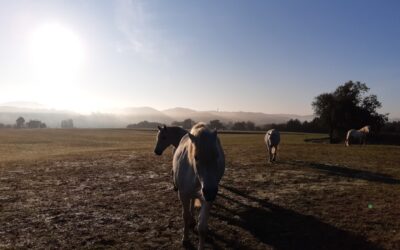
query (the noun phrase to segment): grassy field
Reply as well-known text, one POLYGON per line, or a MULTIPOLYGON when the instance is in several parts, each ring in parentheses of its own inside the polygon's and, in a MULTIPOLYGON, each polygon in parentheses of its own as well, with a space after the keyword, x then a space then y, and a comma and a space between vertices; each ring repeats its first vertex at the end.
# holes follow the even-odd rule
MULTIPOLYGON (((58 130, 54 129, 32 130, 6 130, 0 130, 0 248, 60 248, 67 249, 86 248, 179 249, 182 230, 181 207, 176 193, 172 189, 170 170, 173 150, 167 150, 162 157, 154 156, 155 132, 147 131, 101 129, 95 130, 58 130)), ((400 249, 400 147, 374 145, 346 147, 339 145, 305 142, 314 139, 322 138, 327 135, 284 133, 277 164, 266 164, 266 153, 262 134, 220 134, 227 161, 225 175, 211 216, 208 247, 217 249, 400 249)), ((197 242, 197 236, 192 233, 191 240, 194 247, 197 242)))

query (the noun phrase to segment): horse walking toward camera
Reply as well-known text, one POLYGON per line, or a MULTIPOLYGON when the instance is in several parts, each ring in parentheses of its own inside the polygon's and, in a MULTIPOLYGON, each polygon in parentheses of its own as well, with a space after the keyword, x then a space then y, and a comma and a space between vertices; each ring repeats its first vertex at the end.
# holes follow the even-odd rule
POLYGON ((364 144, 365 146, 366 142, 367 136, 370 132, 370 126, 364 126, 364 127, 358 130, 352 129, 348 131, 346 137, 345 142, 345 146, 350 146, 351 144, 355 144, 357 143, 361 145, 364 144))
POLYGON ((175 149, 174 150, 177 148, 183 136, 187 134, 189 132, 188 131, 180 127, 173 126, 168 128, 165 124, 163 127, 158 126, 158 130, 155 149, 154 148, 154 153, 157 155, 162 155, 162 154, 166 148, 172 145, 175 149))
POLYGON ((188 243, 188 237, 189 229, 195 225, 193 206, 195 200, 198 199, 201 205, 198 224, 199 242, 198 248, 203 250, 208 227, 208 221, 209 213, 218 191, 218 186, 225 170, 225 159, 223 150, 217 135, 217 131, 212 131, 206 127, 205 123, 197 123, 188 134, 184 136, 175 152, 173 160, 173 172, 175 184, 178 189, 178 194, 182 204, 184 225, 183 237, 182 241, 184 245, 188 243))
POLYGON ((267 156, 267 160, 268 158, 270 163, 277 161, 276 160, 278 148, 280 141, 280 135, 279 131, 275 129, 270 129, 272 130, 268 130, 264 138, 267 149, 268 154, 267 156))

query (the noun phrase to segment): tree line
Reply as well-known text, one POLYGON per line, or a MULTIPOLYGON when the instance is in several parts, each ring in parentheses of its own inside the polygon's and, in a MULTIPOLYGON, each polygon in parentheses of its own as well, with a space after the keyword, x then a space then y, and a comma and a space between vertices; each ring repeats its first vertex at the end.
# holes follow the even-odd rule
POLYGON ((19 129, 24 128, 47 128, 47 125, 39 120, 29 120, 27 123, 23 117, 18 117, 16 120, 15 124, 6 124, 0 123, 0 128, 15 128, 19 129))
MULTIPOLYGON (((246 131, 265 131, 273 128, 277 129, 281 131, 296 132, 315 132, 322 133, 327 132, 327 129, 322 127, 319 122, 317 118, 313 119, 315 120, 302 122, 297 119, 292 119, 285 123, 274 123, 262 125, 257 125, 251 121, 245 121, 229 122, 225 123, 218 120, 211 120, 207 125, 212 129, 223 130, 246 131)), ((141 122, 133 124, 129 124, 126 128, 138 128, 155 129, 159 126, 163 125, 162 123, 156 122, 141 121, 141 122)), ((172 126, 178 126, 189 130, 197 122, 189 118, 182 121, 175 121, 170 124, 172 126)))
MULTIPOLYGON (((274 128, 284 131, 295 132, 328 133, 329 137, 331 143, 335 143, 343 140, 348 129, 358 129, 367 125, 371 126, 372 134, 375 136, 382 132, 387 133, 400 133, 400 122, 388 122, 388 114, 381 114, 377 111, 383 106, 375 94, 370 94, 369 89, 365 83, 349 81, 340 85, 332 92, 323 93, 315 97, 311 105, 314 111, 315 117, 312 121, 300 121, 296 119, 292 119, 285 123, 258 125, 251 121, 241 121, 224 123, 219 120, 211 120, 208 125, 212 128, 219 130, 261 131, 265 131, 274 128)), ((128 127, 135 128, 142 127, 155 129, 161 123, 144 121, 140 123, 128 125, 128 127)), ((179 126, 189 130, 196 122, 191 119, 184 119, 186 120, 172 122, 171 125, 179 126)))
MULTIPOLYGON (((18 129, 27 128, 31 129, 42 128, 47 128, 47 124, 39 120, 29 120, 27 123, 25 120, 22 116, 17 118, 15 124, 6 124, 0 123, 0 129, 5 128, 14 128, 18 129)), ((66 120, 62 120, 61 123, 61 128, 72 128, 74 127, 72 119, 68 119, 66 120)))

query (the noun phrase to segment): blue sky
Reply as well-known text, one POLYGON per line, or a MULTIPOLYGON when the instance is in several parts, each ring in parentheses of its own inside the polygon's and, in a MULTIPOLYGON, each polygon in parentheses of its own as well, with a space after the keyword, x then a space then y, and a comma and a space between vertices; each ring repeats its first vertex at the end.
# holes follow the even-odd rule
POLYGON ((390 112, 392 117, 400 117, 399 103, 400 83, 400 1, 177 1, 148 0, 144 1, 94 1, 0 1, 0 103, 14 101, 34 101, 56 108, 72 109, 84 112, 105 110, 109 108, 129 106, 149 106, 159 109, 181 106, 200 110, 255 111, 274 113, 312 114, 311 103, 314 97, 323 92, 332 91, 339 85, 349 80, 365 82, 384 104, 381 112, 390 112), (59 43, 56 49, 65 53, 54 52, 51 42, 59 43), (36 37, 38 42, 34 43, 32 37, 36 37))

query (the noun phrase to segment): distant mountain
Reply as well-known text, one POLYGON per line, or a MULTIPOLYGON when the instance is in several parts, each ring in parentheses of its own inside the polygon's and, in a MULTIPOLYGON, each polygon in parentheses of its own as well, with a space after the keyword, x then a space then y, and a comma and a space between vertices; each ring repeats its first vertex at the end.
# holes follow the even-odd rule
POLYGON ((217 119, 223 122, 249 121, 251 121, 258 125, 270 123, 279 123, 286 122, 291 119, 299 119, 300 121, 311 120, 315 117, 311 115, 307 116, 292 115, 286 114, 267 114, 259 112, 238 112, 216 111, 196 111, 191 109, 181 108, 174 108, 161 111, 165 114, 178 121, 189 118, 196 121, 202 121, 206 122, 217 119))
POLYGON ((33 102, 5 102, 7 103, 2 103, 1 102, 0 107, 8 107, 19 108, 36 109, 46 109, 48 108, 44 105, 39 103, 33 102))
POLYGON ((177 107, 178 108, 169 109, 162 111, 165 114, 170 117, 175 121, 181 121, 189 118, 195 121, 202 121, 207 122, 211 120, 220 119, 221 121, 221 117, 213 114, 211 112, 205 111, 198 111, 190 109, 177 107))
POLYGON ((36 119, 46 123, 48 127, 61 127, 61 120, 69 119, 73 119, 75 127, 84 128, 123 128, 130 124, 137 123, 142 121, 157 122, 170 124, 174 121, 181 121, 189 118, 195 121, 202 121, 207 122, 218 119, 223 122, 251 121, 259 125, 273 123, 281 123, 286 122, 291 119, 298 119, 301 121, 313 119, 313 116, 305 116, 282 114, 268 114, 257 112, 198 111, 191 109, 178 107, 161 111, 150 107, 130 107, 118 109, 111 112, 104 113, 100 112, 84 115, 70 111, 50 109, 41 104, 25 102, 19 102, 17 103, 7 103, 0 105, 0 123, 9 124, 14 124, 17 118, 21 115, 27 121, 36 119))
POLYGON ((115 114, 121 117, 122 117, 126 120, 130 121, 130 123, 136 123, 142 121, 147 121, 165 123, 170 124, 173 120, 171 117, 164 113, 160 111, 150 107, 131 107, 127 108, 119 109, 115 114))
POLYGON ((195 113, 198 111, 191 109, 179 107, 177 107, 175 108, 167 109, 160 112, 162 112, 167 115, 173 117, 178 117, 187 115, 188 114, 195 113))
POLYGON ((226 122, 229 121, 251 121, 258 125, 276 123, 282 123, 286 122, 291 119, 297 119, 301 121, 309 120, 313 120, 313 116, 304 116, 284 114, 267 114, 259 112, 228 112, 224 111, 226 112, 212 112, 213 115, 221 117, 220 121, 221 120, 226 122))

